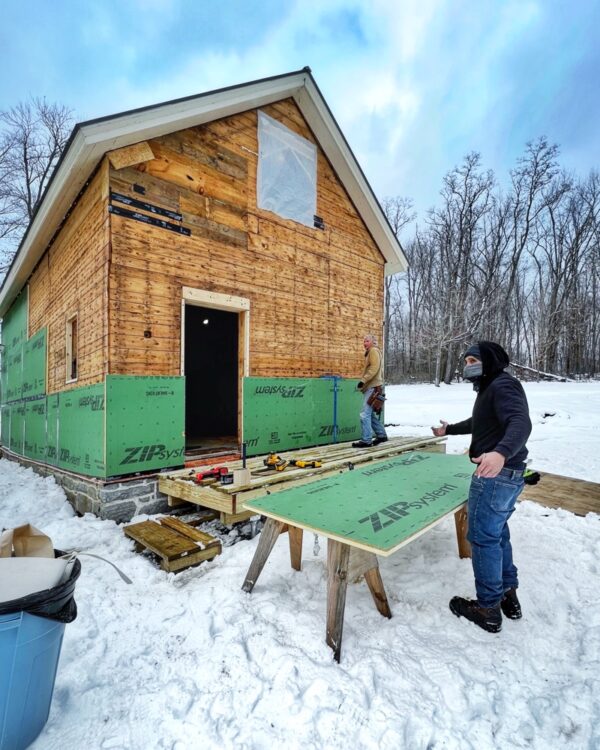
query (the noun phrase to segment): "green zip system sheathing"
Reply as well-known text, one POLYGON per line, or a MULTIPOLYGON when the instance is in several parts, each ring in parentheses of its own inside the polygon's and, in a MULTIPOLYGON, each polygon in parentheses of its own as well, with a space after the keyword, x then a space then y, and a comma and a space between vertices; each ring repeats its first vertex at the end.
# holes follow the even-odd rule
POLYGON ((104 416, 105 392, 104 382, 90 386, 71 390, 58 394, 58 419, 56 428, 58 439, 57 461, 56 465, 60 468, 100 478, 108 476, 105 465, 104 454, 104 416))
POLYGON ((362 402, 362 395, 356 388, 356 380, 345 380, 334 376, 319 378, 245 378, 243 386, 244 418, 244 434, 248 455, 255 455, 350 440, 360 437, 359 414, 362 402))
POLYGON ((14 453, 67 470, 93 477, 104 478, 183 465, 184 445, 184 378, 178 377, 108 376, 105 382, 42 397, 16 401, 2 405, 2 442, 14 453))
MULTIPOLYGON (((22 389, 23 381, 24 346, 27 341, 27 291, 20 294, 4 317, 2 324, 2 340, 3 348, 2 355, 1 378, 0 382, 2 403, 19 400, 23 397, 22 389)), ((42 372, 45 378, 45 358, 42 372)), ((45 389, 45 381, 43 393, 45 389)))
POLYGON ((23 344, 22 385, 22 398, 27 398, 43 396, 46 394, 46 328, 39 331, 23 344))
POLYGON ((386 555, 401 545, 403 541, 429 526, 445 514, 453 511, 467 500, 472 470, 468 457, 421 452, 407 454, 376 462, 302 486, 275 493, 264 498, 248 501, 247 506, 258 513, 262 512, 300 527, 322 532, 344 542, 370 548, 374 553, 386 555))
POLYGON ((106 383, 107 416, 106 431, 107 459, 107 474, 111 476, 135 472, 183 465, 185 446, 184 430, 185 420, 185 377, 157 377, 107 376, 106 383))

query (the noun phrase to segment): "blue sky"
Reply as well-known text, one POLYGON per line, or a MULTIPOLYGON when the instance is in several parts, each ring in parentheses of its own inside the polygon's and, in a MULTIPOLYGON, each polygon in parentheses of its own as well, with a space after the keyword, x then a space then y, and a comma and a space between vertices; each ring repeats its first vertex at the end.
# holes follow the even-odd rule
POLYGON ((527 141, 543 134, 561 146, 561 164, 582 175, 600 164, 600 44, 600 2, 593 0, 371 0, 226 1, 200 0, 5 0, 0 5, 0 110, 32 95, 66 103, 82 120, 309 66, 379 198, 396 195, 412 197, 420 214, 437 201, 442 178, 469 150, 481 151, 484 163, 503 180, 527 141))

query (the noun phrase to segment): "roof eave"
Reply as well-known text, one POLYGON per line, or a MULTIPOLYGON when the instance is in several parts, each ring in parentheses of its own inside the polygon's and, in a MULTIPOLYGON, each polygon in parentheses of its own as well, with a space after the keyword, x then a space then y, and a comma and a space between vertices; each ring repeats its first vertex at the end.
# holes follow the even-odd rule
POLYGON ((29 277, 77 196, 106 152, 111 150, 225 117, 272 103, 288 97, 294 98, 324 151, 337 173, 384 257, 386 275, 406 270, 406 258, 367 180, 308 69, 297 72, 124 113, 83 123, 75 128, 65 153, 55 171, 0 290, 0 317, 4 316, 8 308, 29 277))

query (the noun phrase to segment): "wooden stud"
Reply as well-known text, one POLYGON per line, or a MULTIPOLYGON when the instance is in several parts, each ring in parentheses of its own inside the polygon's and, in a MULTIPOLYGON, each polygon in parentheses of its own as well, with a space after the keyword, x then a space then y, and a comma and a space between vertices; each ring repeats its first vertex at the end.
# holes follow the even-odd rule
POLYGON ((238 513, 234 513, 220 512, 220 522, 225 525, 230 525, 247 520, 257 513, 253 511, 245 511, 245 510, 238 513))
POLYGON ((327 609, 326 642, 334 652, 334 658, 339 664, 341 653, 344 615, 348 577, 348 570, 350 547, 332 539, 328 539, 328 558, 327 609))
POLYGON ((286 525, 282 522, 268 518, 261 532, 258 545, 242 586, 242 590, 248 593, 251 593, 256 582, 280 534, 282 529, 286 525))
POLYGON ((379 567, 378 565, 365 572, 365 579, 372 595, 375 604, 380 614, 387 618, 391 618, 392 614, 389 605, 380 573, 379 567))
POLYGON ((188 501, 180 499, 174 496, 168 495, 167 498, 167 503, 168 507, 178 507, 189 504, 188 501))
POLYGON ((291 567, 297 571, 301 571, 302 555, 303 529, 289 525, 288 529, 290 553, 291 567))
POLYGON ((111 165, 116 170, 154 159, 154 154, 148 142, 142 140, 142 142, 108 152, 107 155, 111 165))
POLYGON ((468 520, 466 506, 464 506, 457 510, 454 515, 459 555, 460 559, 471 558, 471 546, 467 538, 468 520))

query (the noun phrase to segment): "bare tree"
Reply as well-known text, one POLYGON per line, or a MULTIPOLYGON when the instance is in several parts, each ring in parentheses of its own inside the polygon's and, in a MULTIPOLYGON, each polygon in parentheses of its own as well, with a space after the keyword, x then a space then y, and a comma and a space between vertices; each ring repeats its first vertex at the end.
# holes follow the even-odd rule
MULTIPOLYGON (((383 210, 398 240, 404 228, 416 219, 416 213, 413 209, 413 202, 410 198, 396 196, 385 198, 382 202, 383 210)), ((395 275, 385 277, 384 326, 385 333, 384 346, 384 360, 386 371, 386 376, 389 370, 391 330, 393 324, 391 303, 392 297, 392 288, 398 286, 398 279, 395 275)))
POLYGON ((389 280, 389 371, 393 381, 407 376, 431 379, 437 384, 450 381, 463 346, 470 339, 493 339, 503 343, 528 374, 595 375, 600 368, 600 175, 593 170, 585 180, 579 180, 560 169, 557 149, 543 137, 528 143, 511 174, 508 192, 499 191, 493 173, 482 169, 479 154, 470 154, 444 178, 439 205, 429 212, 424 229, 416 229, 414 237, 404 244, 410 267, 403 279, 389 280))
POLYGON ((48 102, 44 99, 35 98, 0 113, 0 272, 6 270, 25 231, 35 213, 53 170, 57 163, 68 139, 72 124, 72 111, 63 105, 48 102))

